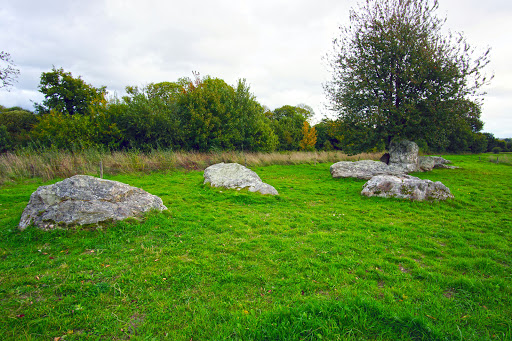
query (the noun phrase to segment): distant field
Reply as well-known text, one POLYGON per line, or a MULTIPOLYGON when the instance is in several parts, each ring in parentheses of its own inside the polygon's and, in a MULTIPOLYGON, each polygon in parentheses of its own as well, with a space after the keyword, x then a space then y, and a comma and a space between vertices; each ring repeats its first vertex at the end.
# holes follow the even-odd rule
POLYGON ((279 197, 266 197, 257 193, 213 188, 202 185, 202 171, 177 171, 106 175, 110 179, 136 186, 161 197, 169 209, 167 213, 151 214, 142 223, 135 221, 121 222, 96 230, 77 229, 42 232, 32 227, 21 233, 15 228, 32 192, 44 182, 39 178, 20 180, 0 186, 0 340, 9 340, 191 340, 512 340, 512 168, 509 163, 489 162, 490 154, 446 157, 462 168, 455 170, 437 169, 416 176, 442 182, 451 189, 455 199, 444 202, 424 202, 364 197, 359 194, 365 180, 331 179, 328 163, 257 166, 251 168, 280 192, 279 197))

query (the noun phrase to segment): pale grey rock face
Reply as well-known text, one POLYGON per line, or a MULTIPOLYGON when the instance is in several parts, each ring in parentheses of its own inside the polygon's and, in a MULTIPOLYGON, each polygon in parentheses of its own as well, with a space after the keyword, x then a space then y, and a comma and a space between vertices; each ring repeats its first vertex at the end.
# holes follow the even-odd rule
POLYGON ((400 176, 386 175, 379 175, 370 179, 363 187, 361 194, 367 196, 371 197, 371 196, 399 198, 408 199, 416 201, 431 200, 445 200, 453 197, 453 196, 448 188, 440 182, 435 182, 428 180, 424 180, 407 175, 400 176))
POLYGON ((237 189, 248 188, 249 191, 254 192, 259 192, 262 194, 278 195, 277 189, 263 182, 255 172, 237 163, 219 163, 206 168, 204 172, 204 184, 208 183, 213 187, 222 187, 230 189, 237 189))
POLYGON ((406 173, 417 171, 419 170, 419 161, 418 156, 419 148, 416 143, 410 141, 404 140, 398 141, 392 141, 389 147, 389 152, 390 156, 389 161, 389 165, 394 165, 403 168, 406 173))
POLYGON ((453 163, 449 160, 447 160, 442 157, 437 156, 433 156, 434 164, 434 168, 441 168, 452 169, 456 169, 460 168, 456 166, 450 166, 451 163, 453 163))
POLYGON ((388 165, 380 161, 366 160, 353 162, 351 161, 340 161, 330 166, 330 171, 333 178, 343 178, 350 177, 362 179, 369 179, 376 175, 385 174, 401 175, 406 174, 402 168, 392 165, 388 165))
POLYGON ((430 171, 434 168, 435 164, 435 160, 433 157, 429 156, 419 156, 419 166, 420 170, 425 171, 430 171))
POLYGON ((21 231, 32 224, 43 229, 50 229, 58 227, 95 224, 106 221, 121 220, 139 215, 150 210, 167 210, 160 198, 141 189, 120 182, 101 179, 84 175, 76 175, 51 185, 39 187, 31 196, 30 200, 22 215, 19 225, 21 231))

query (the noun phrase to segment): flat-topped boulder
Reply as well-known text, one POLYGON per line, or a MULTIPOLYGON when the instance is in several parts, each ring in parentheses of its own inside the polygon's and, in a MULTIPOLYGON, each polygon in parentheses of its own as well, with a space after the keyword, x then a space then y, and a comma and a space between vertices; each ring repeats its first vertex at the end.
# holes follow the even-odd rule
POLYGON ((349 177, 361 179, 370 179, 374 176, 383 174, 400 175, 405 175, 403 168, 392 165, 388 165, 381 161, 365 160, 361 161, 340 161, 330 166, 330 171, 333 178, 345 178, 349 177))
POLYGON ((135 217, 151 210, 157 210, 161 211, 167 209, 160 198, 141 189, 120 182, 102 179, 85 175, 76 175, 51 185, 41 186, 31 195, 30 200, 21 217, 19 228, 23 230, 32 224, 43 229, 50 229, 69 226, 98 224, 102 222, 123 220, 130 217, 135 217))
POLYGON ((445 200, 453 197, 453 196, 448 188, 440 182, 434 182, 430 180, 425 180, 415 177, 407 175, 396 176, 392 175, 377 175, 369 180, 363 187, 361 194, 370 197, 375 196, 389 198, 398 198, 409 199, 414 201, 433 200, 445 200))
POLYGON ((220 164, 215 164, 205 169, 204 174, 204 184, 208 183, 213 187, 222 187, 230 189, 241 189, 246 188, 252 192, 259 192, 262 194, 278 195, 277 190, 272 186, 263 182, 259 176, 253 171, 237 163, 218 163, 220 164))

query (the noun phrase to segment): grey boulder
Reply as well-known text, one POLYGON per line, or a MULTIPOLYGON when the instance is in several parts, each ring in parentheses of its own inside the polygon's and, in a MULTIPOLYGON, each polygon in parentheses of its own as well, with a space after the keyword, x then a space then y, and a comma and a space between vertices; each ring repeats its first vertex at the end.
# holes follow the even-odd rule
POLYGON ((261 194, 278 195, 277 190, 272 186, 263 182, 255 172, 237 163, 218 163, 220 164, 215 164, 205 169, 204 174, 204 184, 208 183, 213 187, 222 187, 230 189, 241 189, 246 188, 251 192, 260 192, 261 194))
POLYGON ((379 175, 370 179, 363 187, 361 194, 370 197, 375 196, 388 198, 390 197, 408 199, 415 201, 432 200, 445 200, 453 197, 453 196, 448 188, 440 182, 434 182, 430 180, 424 180, 408 175, 397 176, 389 175, 379 175))
POLYGON ((134 217, 151 210, 167 210, 160 198, 141 189, 120 182, 101 179, 85 175, 76 175, 51 185, 39 187, 31 196, 30 200, 21 217, 19 228, 22 230, 33 224, 38 227, 44 229, 77 225, 86 225, 109 221, 122 220, 130 217, 134 217))
POLYGON ((330 166, 330 171, 333 178, 344 178, 351 177, 361 179, 370 179, 374 176, 382 174, 402 175, 405 174, 403 169, 394 165, 388 165, 381 161, 365 160, 360 161, 340 161, 330 166))
POLYGON ((458 169, 459 167, 450 165, 452 162, 449 160, 444 159, 443 157, 437 156, 430 157, 434 159, 434 168, 439 168, 454 169, 458 169))
POLYGON ((434 157, 428 156, 419 156, 419 166, 420 170, 425 171, 431 171, 435 166, 435 161, 434 157))
POLYGON ((418 171, 420 169, 419 164, 419 160, 418 155, 419 149, 418 145, 414 142, 406 140, 395 140, 390 143, 389 150, 389 165, 394 165, 403 169, 406 173, 418 171))

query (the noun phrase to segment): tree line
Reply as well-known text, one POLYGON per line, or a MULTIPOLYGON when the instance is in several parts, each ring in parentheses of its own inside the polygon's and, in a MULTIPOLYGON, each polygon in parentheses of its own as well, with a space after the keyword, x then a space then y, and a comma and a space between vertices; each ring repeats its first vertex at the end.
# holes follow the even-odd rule
MULTIPOLYGON (((142 87, 126 86, 126 95, 121 98, 108 96, 106 87, 95 87, 87 83, 80 77, 75 77, 69 72, 54 67, 51 71, 42 73, 39 88, 44 97, 42 102, 36 104, 34 112, 17 107, 7 108, 0 106, 0 152, 6 152, 29 146, 37 149, 53 148, 77 151, 89 148, 101 148, 111 150, 140 150, 145 152, 158 149, 207 152, 211 151, 232 150, 261 152, 305 150, 351 150, 347 137, 350 132, 343 121, 325 118, 314 126, 309 126, 314 111, 306 105, 287 105, 271 110, 259 103, 251 92, 245 80, 241 80, 233 87, 220 78, 202 77, 195 73, 193 79, 185 77, 173 82, 150 83, 142 87)), ((447 148, 441 151, 456 152, 483 152, 498 148, 503 151, 512 150, 511 142, 498 140, 490 133, 457 134, 456 130, 447 148)), ((425 152, 431 151, 427 144, 416 140, 425 152)), ((385 150, 386 145, 372 146, 373 151, 385 150)))
POLYGON ((305 105, 292 106, 286 105, 272 111, 258 103, 245 79, 239 80, 235 86, 231 86, 221 79, 208 76, 202 77, 195 72, 193 79, 185 77, 173 82, 151 83, 141 87, 135 86, 126 86, 126 95, 121 97, 108 97, 106 87, 95 87, 87 83, 80 77, 75 77, 69 72, 54 67, 51 71, 42 73, 39 88, 44 97, 43 102, 35 104, 35 113, 19 108, 0 108, 0 143, 3 151, 29 146, 40 148, 51 148, 77 150, 88 148, 106 148, 112 150, 124 150, 135 149, 143 151, 159 149, 208 152, 224 150, 257 151, 268 152, 278 150, 314 150, 316 145, 316 130, 307 122, 313 117, 313 110, 305 105))

